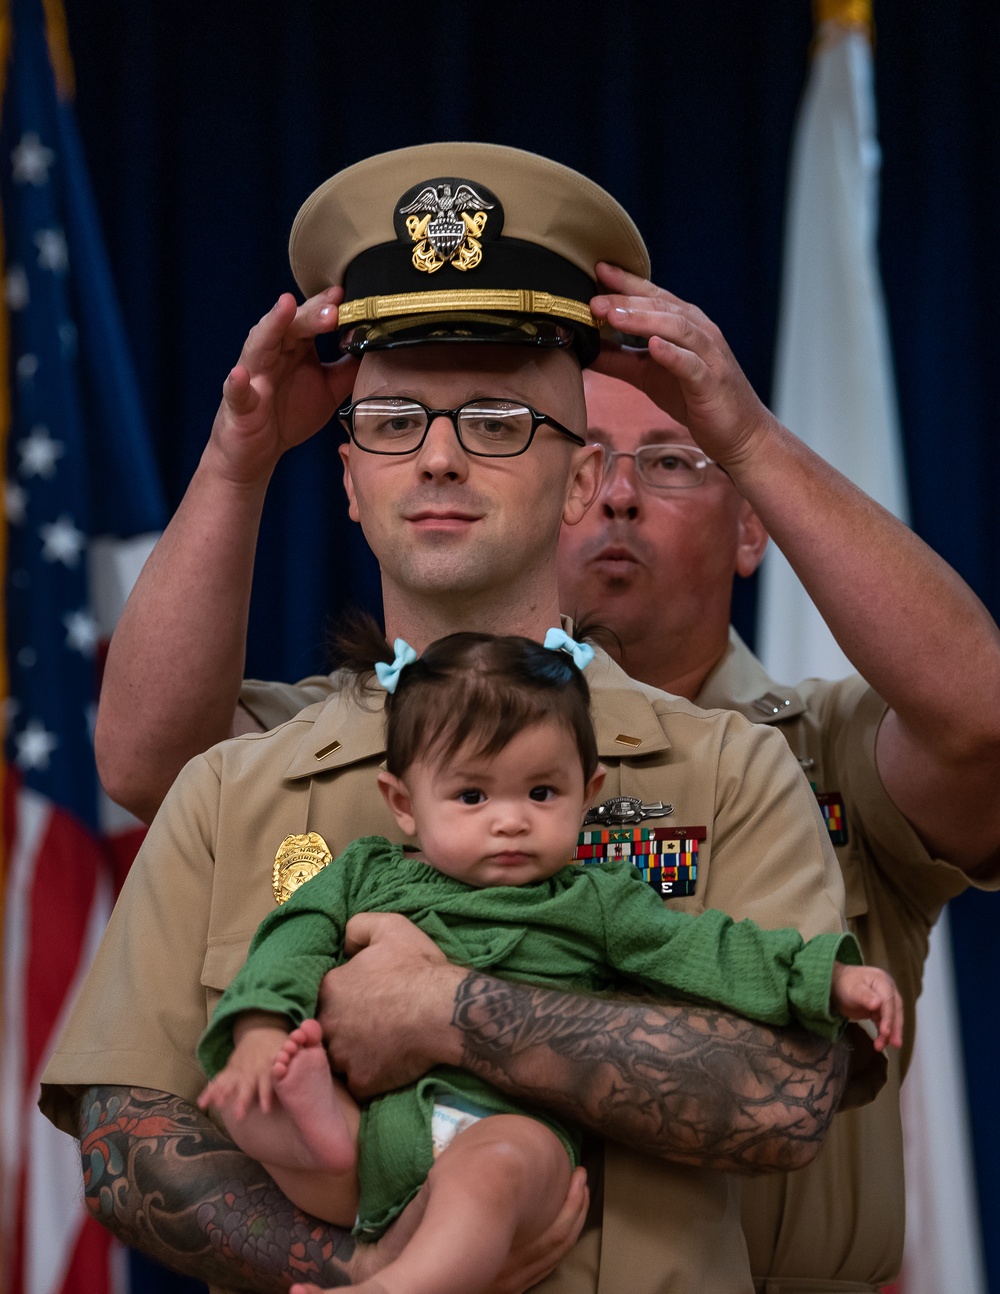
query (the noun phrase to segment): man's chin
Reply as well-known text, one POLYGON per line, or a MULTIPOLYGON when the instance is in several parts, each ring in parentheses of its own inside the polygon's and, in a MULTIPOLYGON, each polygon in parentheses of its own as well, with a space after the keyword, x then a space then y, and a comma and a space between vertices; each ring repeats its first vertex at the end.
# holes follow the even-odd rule
POLYGON ((495 590, 504 581, 499 573, 479 564, 470 564, 467 553, 450 555, 441 551, 436 554, 424 554, 426 560, 408 563, 397 575, 395 582, 411 594, 422 597, 438 597, 444 599, 477 597, 495 590))

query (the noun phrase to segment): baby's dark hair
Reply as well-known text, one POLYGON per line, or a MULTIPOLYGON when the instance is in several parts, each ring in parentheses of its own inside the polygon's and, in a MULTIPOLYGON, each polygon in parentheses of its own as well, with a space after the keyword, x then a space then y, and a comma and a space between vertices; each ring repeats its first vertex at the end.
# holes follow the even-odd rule
MULTIPOLYGON (((521 731, 552 717, 575 739, 585 779, 590 779, 598 765, 597 744, 590 712, 590 694, 583 674, 566 652, 547 649, 529 638, 461 632, 434 641, 414 663, 401 669, 395 691, 386 696, 386 768, 401 777, 417 758, 431 754, 447 761, 471 740, 478 754, 488 756, 498 753, 521 731)), ((333 642, 341 666, 355 674, 361 687, 378 661, 392 662, 394 654, 376 623, 369 616, 352 616, 333 642)))

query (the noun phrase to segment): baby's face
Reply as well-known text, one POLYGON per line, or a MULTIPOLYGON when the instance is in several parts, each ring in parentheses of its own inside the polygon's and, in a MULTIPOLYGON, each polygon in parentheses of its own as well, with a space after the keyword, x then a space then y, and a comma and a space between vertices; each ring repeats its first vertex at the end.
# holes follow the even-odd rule
POLYGON ((401 780, 409 794, 416 834, 426 859, 441 871, 474 886, 519 885, 549 877, 571 861, 584 814, 604 778, 603 768, 586 783, 573 735, 552 719, 520 732, 498 755, 483 756, 466 747, 447 763, 416 761, 401 780))

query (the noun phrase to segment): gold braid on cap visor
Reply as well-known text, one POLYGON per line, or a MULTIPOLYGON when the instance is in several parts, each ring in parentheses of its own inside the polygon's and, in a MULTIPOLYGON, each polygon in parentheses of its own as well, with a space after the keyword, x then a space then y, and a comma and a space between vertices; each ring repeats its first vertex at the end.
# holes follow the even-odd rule
POLYGON ((454 289, 361 298, 342 303, 338 312, 338 325, 343 327, 376 320, 431 313, 466 311, 501 311, 509 313, 533 315, 550 315, 596 329, 601 327, 587 305, 579 301, 540 291, 489 289, 474 290, 454 289))

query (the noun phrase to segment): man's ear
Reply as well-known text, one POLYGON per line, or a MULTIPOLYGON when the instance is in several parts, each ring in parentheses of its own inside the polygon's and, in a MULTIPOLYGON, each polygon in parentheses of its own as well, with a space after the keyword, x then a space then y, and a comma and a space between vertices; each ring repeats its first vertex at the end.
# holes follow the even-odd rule
POLYGON ((574 449, 563 514, 563 522, 568 525, 577 524, 597 498, 602 484, 604 471, 604 457, 602 448, 598 445, 591 444, 574 449))
POLYGON ((413 814, 410 793, 401 779, 384 770, 378 773, 378 782, 379 788, 400 828, 406 836, 415 836, 416 826, 413 814))
POLYGON ((350 443, 340 444, 338 451, 342 460, 344 476, 344 486, 349 502, 349 513, 350 519, 356 522, 360 522, 360 518, 357 501, 350 469, 350 443))
POLYGON ((592 804, 599 794, 603 787, 606 778, 607 772, 606 768, 599 763, 594 773, 588 781, 586 785, 584 794, 585 802, 588 806, 592 804))
POLYGON ((736 573, 744 577, 752 575, 762 560, 769 538, 761 520, 748 502, 743 499, 738 522, 738 533, 736 563, 736 573))

